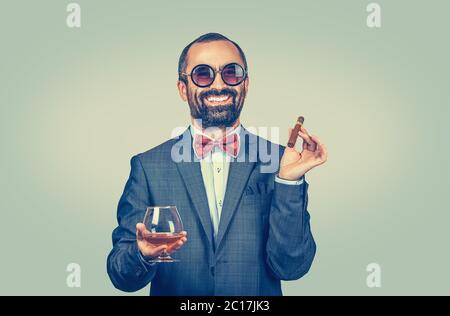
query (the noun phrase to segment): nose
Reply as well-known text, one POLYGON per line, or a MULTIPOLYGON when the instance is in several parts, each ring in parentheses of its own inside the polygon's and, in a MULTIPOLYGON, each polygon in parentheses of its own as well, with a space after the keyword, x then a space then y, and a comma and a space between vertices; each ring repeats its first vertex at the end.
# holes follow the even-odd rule
POLYGON ((220 72, 217 72, 213 83, 211 84, 210 88, 213 89, 219 90, 219 91, 227 87, 226 83, 223 82, 222 77, 220 72))

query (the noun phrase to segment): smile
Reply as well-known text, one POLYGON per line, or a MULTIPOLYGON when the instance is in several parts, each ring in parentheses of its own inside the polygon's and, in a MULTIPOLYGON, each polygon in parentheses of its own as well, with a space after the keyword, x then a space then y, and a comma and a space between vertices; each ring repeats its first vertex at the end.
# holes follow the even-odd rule
POLYGON ((231 97, 230 95, 221 95, 217 96, 213 95, 206 98, 207 102, 213 104, 223 104, 227 102, 231 97))

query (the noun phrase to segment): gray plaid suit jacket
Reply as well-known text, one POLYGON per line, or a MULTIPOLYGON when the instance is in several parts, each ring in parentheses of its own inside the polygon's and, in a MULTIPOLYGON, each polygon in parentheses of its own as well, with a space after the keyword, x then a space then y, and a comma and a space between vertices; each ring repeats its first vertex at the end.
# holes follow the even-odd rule
POLYGON ((279 160, 284 150, 283 146, 274 144, 255 135, 243 128, 241 135, 241 147, 237 159, 231 162, 218 235, 215 241, 207 200, 199 163, 196 159, 191 146, 192 137, 188 128, 183 134, 131 159, 131 172, 118 205, 118 226, 112 233, 113 248, 107 259, 107 271, 112 282, 116 288, 129 292, 138 290, 151 283, 150 295, 282 295, 280 280, 292 280, 299 279, 308 272, 316 252, 316 247, 310 228, 308 210, 308 184, 305 180, 302 185, 291 185, 275 182, 274 178, 278 170, 279 160), (137 247, 135 232, 136 223, 142 222, 146 208, 152 205, 176 205, 188 235, 188 242, 171 256, 181 261, 177 263, 148 264, 142 257, 137 247), (263 170, 268 164, 267 160, 260 159, 262 151, 276 153, 276 167, 271 173, 263 170), (191 161, 173 159, 173 153, 183 153, 184 157, 191 157, 191 161))

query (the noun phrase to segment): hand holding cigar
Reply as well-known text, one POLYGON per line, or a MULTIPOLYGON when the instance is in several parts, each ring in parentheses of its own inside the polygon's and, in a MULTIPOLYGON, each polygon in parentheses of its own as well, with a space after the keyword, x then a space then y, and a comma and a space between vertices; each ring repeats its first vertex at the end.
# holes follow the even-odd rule
POLYGON ((292 148, 293 146, 294 148, 298 135, 298 134, 304 122, 304 118, 303 116, 299 116, 296 124, 294 128, 291 132, 288 142, 288 147, 292 148))
POLYGON ((289 148, 293 148, 299 136, 304 140, 304 146, 306 141, 306 148, 309 150, 314 151, 317 149, 317 145, 311 138, 311 137, 303 126, 304 121, 304 117, 303 116, 299 116, 296 124, 295 125, 294 129, 291 130, 290 136, 287 144, 289 148))
POLYGON ((299 116, 293 129, 289 129, 289 139, 280 164, 279 177, 288 180, 298 180, 309 170, 323 163, 327 160, 327 151, 325 145, 315 136, 309 134, 303 125, 305 120, 303 116, 299 116), (295 148, 296 141, 299 137, 303 139, 302 151, 298 152, 295 148))

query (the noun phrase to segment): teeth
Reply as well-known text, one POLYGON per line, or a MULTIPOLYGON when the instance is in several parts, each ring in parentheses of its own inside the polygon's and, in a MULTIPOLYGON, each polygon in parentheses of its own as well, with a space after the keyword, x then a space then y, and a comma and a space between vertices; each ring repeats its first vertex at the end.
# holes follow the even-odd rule
POLYGON ((207 98, 208 101, 213 102, 221 102, 229 98, 229 96, 221 96, 219 97, 215 96, 211 96, 207 98))

